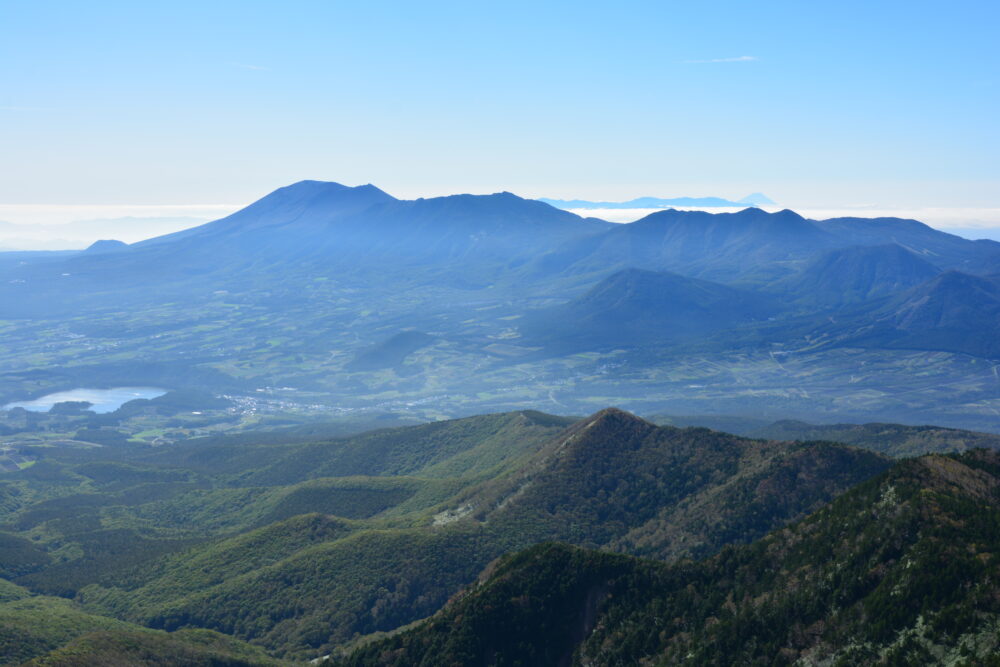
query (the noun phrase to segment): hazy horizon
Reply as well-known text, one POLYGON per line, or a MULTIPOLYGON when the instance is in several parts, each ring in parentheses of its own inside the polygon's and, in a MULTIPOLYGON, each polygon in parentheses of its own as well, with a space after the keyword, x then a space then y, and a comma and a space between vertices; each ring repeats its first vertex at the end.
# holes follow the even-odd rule
MULTIPOLYGON (((85 248, 89 243, 106 237, 131 243, 192 227, 225 217, 255 201, 256 197, 243 203, 213 204, 85 204, 0 204, 0 251, 19 250, 57 250, 85 248)), ((811 220, 841 217, 894 217, 918 220, 934 228, 971 239, 1000 240, 1000 207, 888 207, 873 205, 843 206, 801 206, 787 205, 779 200, 776 205, 760 207, 771 212, 788 208, 811 220)), ((570 208, 569 210, 584 217, 594 217, 617 223, 633 222, 662 208, 570 208)), ((673 206, 681 210, 697 210, 713 213, 733 212, 744 207, 717 207, 673 206)), ((721 196, 717 193, 702 194, 647 192, 637 196, 673 197, 694 196, 721 196)), ((597 200, 585 194, 572 199, 597 200)), ((740 195, 729 193, 733 200, 740 195)), ((406 199, 433 195, 417 195, 406 199)), ((489 193, 504 190, 498 187, 489 193)))
POLYGON ((418 7, 297 3, 295 7, 181 1, 165 6, 142 4, 6 4, 0 25, 0 59, 5 85, 0 100, 0 205, 213 205, 250 202, 278 186, 306 178, 374 184, 400 198, 507 189, 526 197, 626 200, 639 196, 739 196, 759 190, 789 208, 1000 208, 997 59, 995 32, 1000 6, 973 1, 938 7, 901 2, 818 5, 805 10, 796 3, 685 5, 630 2, 614 7, 584 4, 566 8, 514 2, 499 13, 485 7, 444 4, 418 7))

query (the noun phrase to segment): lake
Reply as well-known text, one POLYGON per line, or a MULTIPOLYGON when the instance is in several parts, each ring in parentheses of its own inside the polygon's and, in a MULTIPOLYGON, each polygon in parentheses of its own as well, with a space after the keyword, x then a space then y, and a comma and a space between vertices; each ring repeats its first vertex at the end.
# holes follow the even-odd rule
POLYGON ((153 387, 116 387, 108 389, 80 388, 49 394, 30 401, 12 402, 4 405, 3 409, 7 410, 17 407, 22 407, 30 411, 45 412, 57 403, 69 401, 86 401, 94 404, 89 409, 97 413, 105 413, 112 412, 117 409, 123 404, 134 399, 151 399, 165 394, 167 390, 153 387))

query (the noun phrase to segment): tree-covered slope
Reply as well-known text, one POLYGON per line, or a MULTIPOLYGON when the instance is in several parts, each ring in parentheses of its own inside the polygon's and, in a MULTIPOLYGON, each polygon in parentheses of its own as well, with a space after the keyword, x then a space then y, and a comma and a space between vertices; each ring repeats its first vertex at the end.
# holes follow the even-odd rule
POLYGON ((0 665, 18 665, 28 660, 31 665, 218 665, 275 665, 279 663, 259 649, 233 638, 209 631, 184 631, 173 633, 152 630, 130 623, 89 612, 73 601, 60 598, 33 595, 27 590, 0 579, 0 665))
POLYGON ((288 484, 312 478, 357 475, 377 476, 412 475, 447 477, 481 473, 532 451, 576 420, 532 411, 517 411, 433 422, 410 427, 379 429, 348 437, 318 440, 302 439, 290 442, 269 442, 266 435, 259 439, 223 438, 191 441, 170 449, 151 452, 143 458, 144 462, 176 466, 206 474, 233 476, 241 485, 260 486, 288 484))
MULTIPOLYGON (((361 634, 390 631, 434 612, 491 560, 506 552, 551 539, 662 558, 713 553, 729 542, 746 542, 803 515, 889 465, 888 460, 866 451, 836 445, 757 441, 699 429, 662 428, 612 408, 581 421, 533 446, 528 439, 519 445, 524 454, 482 478, 350 477, 311 480, 288 487, 237 488, 197 491, 119 515, 179 529, 186 516, 203 525, 230 530, 262 521, 295 500, 298 510, 348 514, 350 503, 337 510, 341 492, 352 490, 354 502, 375 503, 383 490, 411 493, 391 509, 346 520, 314 515, 296 517, 230 537, 212 539, 145 566, 96 580, 79 591, 88 608, 159 628, 207 627, 258 643, 282 655, 306 657, 329 651, 361 634)), ((509 446, 512 423, 526 439, 540 424, 558 421, 535 413, 527 430, 518 415, 462 422, 478 429, 480 444, 465 451, 487 461, 509 446)), ((454 447, 457 423, 437 425, 441 441, 434 441, 432 426, 400 429, 395 438, 387 433, 370 435, 373 463, 401 447, 408 433, 413 453, 436 444, 444 450, 454 447)), ((455 459, 430 457, 420 474, 447 470, 455 459)))
POLYGON ((100 631, 80 636, 64 646, 24 663, 28 667, 90 667, 97 665, 108 667, 172 667, 180 665, 187 667, 275 667, 292 664, 272 658, 260 649, 217 633, 203 630, 182 630, 175 633, 168 633, 145 630, 100 631))
POLYGON ((931 456, 903 461, 884 474, 849 491, 823 509, 752 544, 728 548, 709 560, 666 564, 548 544, 506 558, 437 615, 413 629, 362 647, 342 661, 348 665, 685 664, 988 664, 1000 651, 1000 453, 977 450, 953 457, 931 456))
POLYGON ((831 444, 753 440, 697 428, 658 427, 624 411, 608 408, 574 425, 514 473, 483 484, 457 501, 458 509, 464 508, 510 544, 521 547, 530 541, 560 540, 583 546, 609 548, 665 558, 712 553, 725 544, 752 541, 774 527, 800 517, 859 482, 889 467, 886 459, 870 452, 831 444))

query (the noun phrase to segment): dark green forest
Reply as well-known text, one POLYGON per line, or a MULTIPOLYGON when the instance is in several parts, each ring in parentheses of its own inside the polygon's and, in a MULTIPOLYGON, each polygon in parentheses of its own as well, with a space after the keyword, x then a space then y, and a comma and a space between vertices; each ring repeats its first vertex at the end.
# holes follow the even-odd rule
MULTIPOLYGON (((870 450, 834 442, 752 439, 696 427, 657 426, 619 409, 606 409, 580 421, 531 411, 488 415, 316 440, 298 431, 195 439, 168 447, 51 448, 30 467, 0 476, 0 553, 6 587, 0 607, 13 665, 30 658, 83 665, 89 657, 119 654, 139 663, 163 650, 190 656, 191 664, 249 664, 338 656, 427 618, 453 613, 458 600, 475 599, 491 572, 506 568, 532 576, 523 566, 553 552, 589 565, 569 568, 591 578, 563 584, 541 564, 536 585, 557 584, 543 599, 585 588, 597 610, 604 603, 590 583, 621 569, 659 583, 671 567, 693 568, 704 583, 736 577, 718 559, 748 559, 789 531, 821 520, 829 502, 842 504, 897 477, 892 493, 922 498, 915 470, 972 470, 990 485, 994 459, 979 449, 958 458, 893 459, 870 450)), ((571 596, 549 611, 526 601, 527 609, 561 618, 574 652, 598 630, 581 631, 574 620, 580 600, 571 596)), ((740 577, 760 579, 752 593, 739 589, 740 599, 774 594, 780 578, 763 575, 792 569, 754 560, 740 577)), ((941 430, 919 432, 928 451, 953 449, 957 438, 983 443, 990 436, 941 430)), ((858 524, 869 560, 886 533, 858 524)), ((879 450, 906 454, 914 439, 885 439, 879 450)), ((795 553, 833 554, 833 537, 795 553)), ((919 533, 920 513, 910 512, 908 526, 919 533)), ((376 654, 362 652, 349 659, 360 665, 376 654)), ((533 616, 518 627, 548 627, 533 616)), ((565 653, 568 640, 543 643, 565 653)), ((517 642, 541 651, 533 635, 517 642)), ((595 652, 598 665, 617 661, 595 652)), ((856 569, 844 572, 845 582, 862 574, 856 569)), ((639 585, 643 595, 664 585, 639 585)), ((768 628, 785 622, 769 616, 768 628)), ((894 622, 886 637, 904 627, 894 622)), ((909 432, 888 424, 883 431, 909 432)), ((616 634, 605 641, 625 645, 616 634)), ((634 604, 654 604, 639 595, 634 604)))

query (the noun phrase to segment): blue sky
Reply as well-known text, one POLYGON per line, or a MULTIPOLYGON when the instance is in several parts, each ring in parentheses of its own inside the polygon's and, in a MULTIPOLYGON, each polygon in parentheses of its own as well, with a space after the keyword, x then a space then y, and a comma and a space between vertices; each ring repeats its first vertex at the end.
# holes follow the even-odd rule
POLYGON ((791 206, 1000 206, 1000 42, 998 2, 438 2, 63 2, 0 0, 0 204, 198 204, 246 202, 286 183, 305 178, 376 184, 399 197, 508 190, 527 196, 615 199, 642 195, 739 197, 756 190, 791 206))

